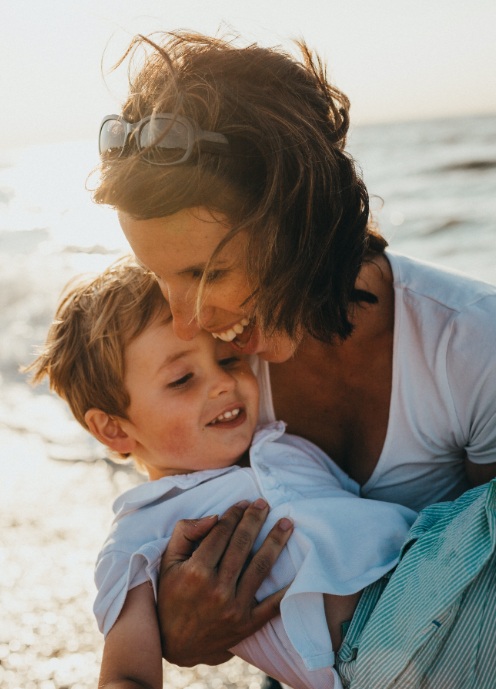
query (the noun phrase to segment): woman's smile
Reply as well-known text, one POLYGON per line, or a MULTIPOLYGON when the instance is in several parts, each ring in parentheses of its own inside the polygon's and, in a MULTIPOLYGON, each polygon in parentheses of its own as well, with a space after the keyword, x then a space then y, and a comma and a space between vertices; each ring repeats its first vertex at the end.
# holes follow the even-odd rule
POLYGON ((119 213, 119 219, 124 232, 138 260, 156 275, 162 291, 169 304, 173 317, 174 332, 180 339, 189 340, 195 337, 201 328, 208 331, 213 337, 229 343, 236 350, 248 354, 258 354, 263 358, 273 362, 284 361, 294 354, 295 344, 286 336, 281 333, 264 337, 247 307, 252 291, 244 265, 248 240, 244 233, 237 234, 210 263, 212 257, 219 244, 229 232, 229 222, 224 216, 214 215, 208 208, 185 209, 167 217, 138 220, 124 213, 119 213), (199 290, 203 279, 204 284, 200 297, 199 290))
POLYGON ((242 342, 242 336, 245 330, 250 324, 250 318, 245 317, 240 321, 230 326, 223 331, 212 332, 213 337, 223 340, 225 342, 232 342, 237 339, 242 342))

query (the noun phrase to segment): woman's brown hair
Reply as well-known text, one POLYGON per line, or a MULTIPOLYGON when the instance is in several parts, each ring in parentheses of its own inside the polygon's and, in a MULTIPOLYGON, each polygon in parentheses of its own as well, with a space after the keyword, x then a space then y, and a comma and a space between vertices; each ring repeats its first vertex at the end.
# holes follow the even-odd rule
POLYGON ((252 306, 258 323, 265 331, 283 330, 293 337, 302 329, 322 341, 347 337, 353 329, 348 316, 351 303, 377 301, 373 294, 355 289, 356 278, 368 252, 382 252, 388 243, 370 228, 368 194, 351 156, 344 150, 349 124, 349 100, 327 80, 325 66, 301 40, 298 44, 300 60, 279 48, 266 48, 255 45, 241 47, 228 40, 181 32, 135 38, 124 58, 131 55, 130 90, 122 114, 130 123, 161 111, 188 116, 203 129, 224 134, 229 140, 229 154, 198 150, 186 165, 154 166, 132 151, 118 159, 102 159, 100 182, 93 195, 97 202, 111 205, 139 220, 167 216, 184 209, 203 206, 226 216, 232 227, 222 245, 243 229, 248 232, 247 275, 253 290, 252 306), (140 47, 145 48, 145 57, 134 75, 132 69, 140 47))

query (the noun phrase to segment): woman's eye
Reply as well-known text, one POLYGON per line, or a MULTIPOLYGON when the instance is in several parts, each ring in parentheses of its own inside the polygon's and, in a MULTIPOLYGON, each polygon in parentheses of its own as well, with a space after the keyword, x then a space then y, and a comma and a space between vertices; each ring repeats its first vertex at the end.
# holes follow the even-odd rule
MULTIPOLYGON (((205 274, 205 282, 210 283, 214 282, 219 279, 220 279, 225 271, 221 270, 212 270, 205 274)), ((204 272, 200 270, 194 270, 190 272, 192 277, 195 281, 200 281, 204 276, 204 272)))
POLYGON ((221 277, 224 273, 224 271, 220 270, 213 270, 209 272, 208 272, 206 276, 206 282, 209 283, 213 282, 221 278, 221 277))
POLYGON ((193 374, 191 372, 180 378, 168 384, 168 388, 176 389, 184 386, 193 378, 193 374))

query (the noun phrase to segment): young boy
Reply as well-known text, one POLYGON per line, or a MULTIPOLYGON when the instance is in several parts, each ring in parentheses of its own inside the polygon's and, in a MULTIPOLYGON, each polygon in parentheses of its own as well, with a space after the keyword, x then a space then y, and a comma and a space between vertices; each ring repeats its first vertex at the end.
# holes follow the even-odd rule
POLYGON ((162 687, 162 653, 155 605, 160 561, 177 520, 221 513, 236 501, 266 499, 272 510, 254 548, 257 548, 277 519, 290 518, 296 530, 256 596, 261 598, 290 585, 281 604, 281 614, 231 651, 295 689, 340 689, 341 682, 333 667, 343 606, 353 609, 361 590, 393 568, 415 513, 402 506, 359 498, 359 487, 313 444, 285 433, 281 421, 257 430, 258 386, 248 362, 226 344, 203 332, 190 341, 180 340, 173 334, 171 313, 154 277, 128 257, 107 268, 100 276, 69 287, 61 301, 41 355, 29 367, 35 383, 48 376, 51 387, 68 402, 77 420, 116 454, 132 458, 151 480, 126 492, 114 504, 115 520, 96 564, 97 595, 94 610, 105 642, 99 687, 162 687))

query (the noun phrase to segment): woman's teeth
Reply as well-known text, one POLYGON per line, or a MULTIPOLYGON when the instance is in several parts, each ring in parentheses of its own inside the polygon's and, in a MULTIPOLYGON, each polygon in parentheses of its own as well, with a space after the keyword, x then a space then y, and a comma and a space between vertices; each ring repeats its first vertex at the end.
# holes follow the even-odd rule
POLYGON ((230 421, 236 418, 240 414, 241 410, 240 408, 236 408, 219 415, 208 425, 213 425, 217 423, 221 423, 226 421, 230 421))
POLYGON ((212 333, 213 337, 221 340, 227 342, 231 342, 239 335, 243 332, 245 328, 250 322, 248 318, 243 318, 240 322, 234 325, 226 331, 216 333, 212 333))

